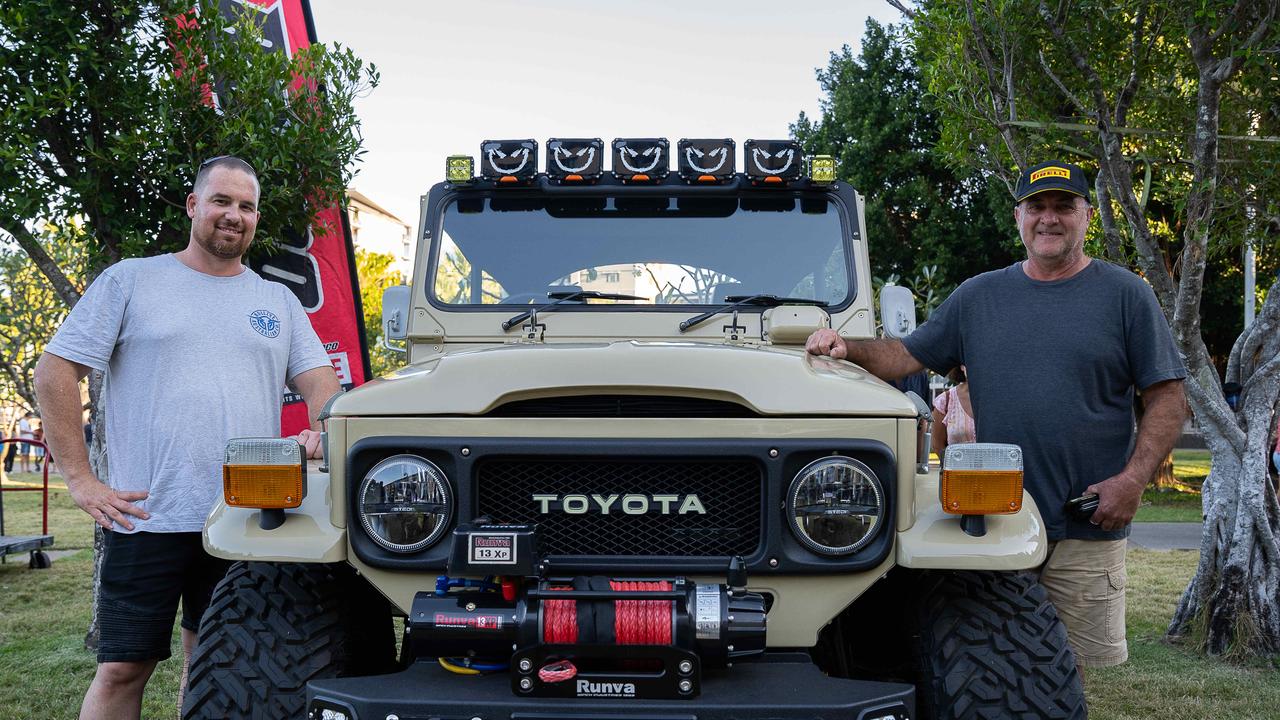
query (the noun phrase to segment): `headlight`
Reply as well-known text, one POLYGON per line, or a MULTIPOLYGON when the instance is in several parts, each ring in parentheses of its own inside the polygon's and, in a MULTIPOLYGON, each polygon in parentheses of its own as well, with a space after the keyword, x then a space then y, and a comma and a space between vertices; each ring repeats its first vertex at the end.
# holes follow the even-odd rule
POLYGON ((360 485, 357 498, 357 508, 363 528, 378 545, 395 552, 412 553, 432 545, 443 535, 449 523, 453 504, 451 488, 444 473, 433 463, 413 455, 398 455, 381 460, 368 473, 360 485))
POLYGON ((860 461, 845 456, 831 456, 814 461, 801 470, 792 481, 787 494, 786 511, 793 534, 810 550, 825 555, 847 555, 861 548, 872 539, 883 521, 884 499, 880 484, 873 471, 860 461))

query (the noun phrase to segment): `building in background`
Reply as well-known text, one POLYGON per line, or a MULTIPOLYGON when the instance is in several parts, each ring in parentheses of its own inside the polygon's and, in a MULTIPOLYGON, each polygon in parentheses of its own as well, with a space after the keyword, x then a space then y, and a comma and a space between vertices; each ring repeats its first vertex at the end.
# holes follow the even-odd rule
POLYGON ((410 225, 354 188, 347 188, 348 214, 354 247, 365 251, 392 255, 395 259, 393 269, 399 271, 407 284, 411 276, 415 251, 410 225))

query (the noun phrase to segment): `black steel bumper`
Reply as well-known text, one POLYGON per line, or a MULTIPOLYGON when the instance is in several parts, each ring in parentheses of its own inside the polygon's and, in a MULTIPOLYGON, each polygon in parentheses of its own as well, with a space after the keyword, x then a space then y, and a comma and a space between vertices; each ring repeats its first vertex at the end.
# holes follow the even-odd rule
POLYGON ((483 676, 454 675, 433 663, 418 662, 402 672, 388 675, 317 680, 310 683, 307 690, 309 718, 322 719, 321 709, 338 710, 351 720, 382 720, 394 716, 402 720, 591 720, 596 718, 618 720, 908 720, 914 717, 914 689, 911 685, 830 678, 810 662, 766 661, 739 664, 727 670, 709 671, 704 675, 701 696, 687 700, 603 699, 564 699, 519 697, 512 693, 511 678, 505 673, 483 676))

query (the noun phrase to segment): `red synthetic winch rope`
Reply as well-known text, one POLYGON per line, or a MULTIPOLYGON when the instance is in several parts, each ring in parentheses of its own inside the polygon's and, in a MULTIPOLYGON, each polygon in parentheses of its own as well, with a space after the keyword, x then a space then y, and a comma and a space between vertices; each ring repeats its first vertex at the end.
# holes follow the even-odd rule
MULTIPOLYGON (((668 645, 672 644, 673 600, 616 600, 614 605, 615 611, 615 642, 620 645, 668 645)), ((550 644, 576 644, 579 637, 576 601, 559 599, 543 601, 544 614, 543 641, 550 644)), ((626 592, 651 591, 669 591, 672 585, 666 581, 645 582, 639 581, 609 581, 612 590, 626 592)), ((552 590, 572 590, 562 586, 548 588, 552 590)))
MULTIPOLYGON (((615 604, 615 632, 617 645, 670 645, 672 640, 672 622, 673 602, 666 600, 640 600, 636 601, 618 600, 615 604)), ((611 588, 616 591, 632 592, 639 591, 670 591, 670 582, 610 581, 611 588)))
MULTIPOLYGON (((576 600, 545 600, 543 604, 544 610, 544 626, 543 630, 544 642, 552 644, 575 644, 578 639, 578 634, 576 600)), ((549 587, 552 590, 572 590, 571 586, 549 587)))
POLYGON ((540 669, 538 673, 539 679, 545 683, 555 683, 560 682, 574 678, 577 674, 577 668, 573 663, 567 660, 560 660, 549 664, 540 669))

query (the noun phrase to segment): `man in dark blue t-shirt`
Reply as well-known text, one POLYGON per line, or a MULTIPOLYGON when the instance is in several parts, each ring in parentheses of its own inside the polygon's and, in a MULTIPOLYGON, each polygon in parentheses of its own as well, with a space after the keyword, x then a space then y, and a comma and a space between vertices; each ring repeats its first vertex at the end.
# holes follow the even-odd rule
POLYGON ((1128 659, 1124 634, 1125 540, 1143 490, 1179 436, 1185 415, 1184 365, 1151 287, 1129 271, 1083 254, 1085 232, 1094 214, 1083 170, 1069 163, 1047 162, 1027 169, 1018 182, 1014 215, 1028 259, 967 280, 913 333, 904 339, 846 342, 831 330, 819 330, 807 341, 808 352, 852 360, 883 379, 895 378, 928 368, 942 375, 960 364, 966 365, 978 442, 1016 443, 1023 449, 1025 483, 1044 520, 1051 548, 1040 577, 1065 623, 1079 666, 1112 666, 1128 659), (1067 517, 1063 503, 1084 494, 1098 494, 1099 508, 1087 521, 1067 517), (1134 391, 1140 392, 1146 409, 1135 435, 1134 430, 1134 391))

